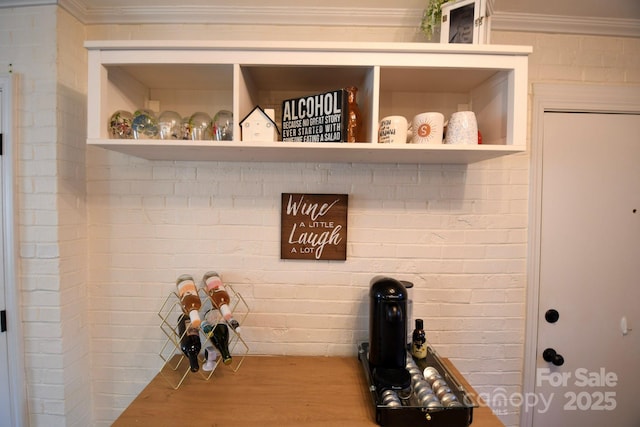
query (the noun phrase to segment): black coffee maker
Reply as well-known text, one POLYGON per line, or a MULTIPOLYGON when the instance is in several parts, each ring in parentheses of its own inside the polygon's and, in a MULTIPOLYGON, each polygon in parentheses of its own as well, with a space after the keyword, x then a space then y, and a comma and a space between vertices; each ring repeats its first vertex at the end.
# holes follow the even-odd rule
POLYGON ((370 369, 373 374, 373 381, 378 389, 384 389, 405 390, 410 388, 411 378, 406 368, 407 346, 406 340, 407 334, 407 291, 404 285, 399 281, 390 277, 376 276, 370 281, 369 353, 368 357, 370 369))

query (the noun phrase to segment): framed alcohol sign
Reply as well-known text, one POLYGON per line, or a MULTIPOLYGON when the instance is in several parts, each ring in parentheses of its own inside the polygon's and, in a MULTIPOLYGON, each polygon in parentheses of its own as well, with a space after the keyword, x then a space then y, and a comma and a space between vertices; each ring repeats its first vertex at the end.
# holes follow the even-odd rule
POLYGON ((282 193, 281 202, 281 259, 328 260, 346 260, 347 226, 348 194, 316 194, 282 193))

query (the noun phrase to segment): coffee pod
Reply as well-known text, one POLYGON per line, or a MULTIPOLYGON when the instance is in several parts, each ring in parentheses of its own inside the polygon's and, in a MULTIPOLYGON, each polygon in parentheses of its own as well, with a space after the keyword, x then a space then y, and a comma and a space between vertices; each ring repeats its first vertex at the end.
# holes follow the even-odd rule
POLYGON ((451 393, 451 389, 447 386, 442 386, 435 391, 436 396, 440 399, 442 400, 443 396, 444 396, 451 393))
POLYGON ((419 399, 421 406, 427 406, 430 402, 432 405, 434 404, 438 406, 440 405, 440 403, 435 395, 431 394, 427 394, 420 397, 419 398, 419 399))
POLYGON ((429 366, 429 367, 425 368, 423 372, 425 379, 431 383, 437 379, 441 377, 439 373, 435 367, 429 366))
POLYGON ((416 397, 420 398, 418 399, 423 399, 427 397, 427 396, 431 396, 430 399, 437 399, 437 397, 430 388, 422 388, 418 393, 416 397))
POLYGON ((411 380, 412 384, 415 384, 421 381, 425 382, 425 381, 421 373, 417 372, 419 373, 415 373, 411 374, 411 380))
POLYGON ((429 375, 434 374, 434 373, 439 375, 439 374, 438 370, 434 367, 433 366, 429 366, 425 368, 423 372, 426 378, 429 375))
POLYGON ((417 367, 411 367, 407 369, 407 370, 411 376, 415 374, 417 374, 423 377, 423 375, 420 369, 416 366, 417 367))
POLYGON ((424 406, 428 408, 435 408, 442 407, 442 404, 437 400, 432 400, 423 405, 424 406))
POLYGON ((446 393, 445 396, 444 394, 440 400, 441 402, 444 406, 449 406, 452 404, 450 403, 457 400, 457 399, 455 395, 451 393, 446 393))
POLYGON ((397 397, 397 395, 395 391, 390 389, 385 389, 381 394, 381 399, 384 400, 387 396, 397 397))
POLYGON ((431 383, 432 388, 436 391, 442 387, 446 387, 447 385, 446 381, 444 379, 440 378, 438 378, 431 383))
POLYGON ((421 395, 428 394, 433 394, 432 390, 427 383, 423 381, 423 382, 420 383, 414 386, 414 392, 419 398, 421 395))
POLYGON ((391 394, 386 396, 385 396, 382 401, 382 404, 388 406, 390 406, 390 404, 395 402, 400 403, 400 400, 398 396, 394 394, 392 396, 391 394))

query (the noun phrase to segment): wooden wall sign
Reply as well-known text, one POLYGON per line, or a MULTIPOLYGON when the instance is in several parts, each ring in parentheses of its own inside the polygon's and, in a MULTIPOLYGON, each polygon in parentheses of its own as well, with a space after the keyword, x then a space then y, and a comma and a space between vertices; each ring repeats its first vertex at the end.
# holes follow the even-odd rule
POLYGON ((282 193, 281 204, 281 259, 334 260, 346 260, 348 194, 316 194, 282 193))

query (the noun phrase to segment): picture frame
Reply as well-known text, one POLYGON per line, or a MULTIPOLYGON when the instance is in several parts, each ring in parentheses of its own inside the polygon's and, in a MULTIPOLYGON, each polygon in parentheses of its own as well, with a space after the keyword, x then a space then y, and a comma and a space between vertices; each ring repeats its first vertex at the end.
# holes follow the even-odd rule
POLYGON ((440 38, 440 43, 463 44, 484 44, 489 43, 490 25, 490 19, 487 12, 486 0, 452 0, 442 5, 442 18, 440 38))

